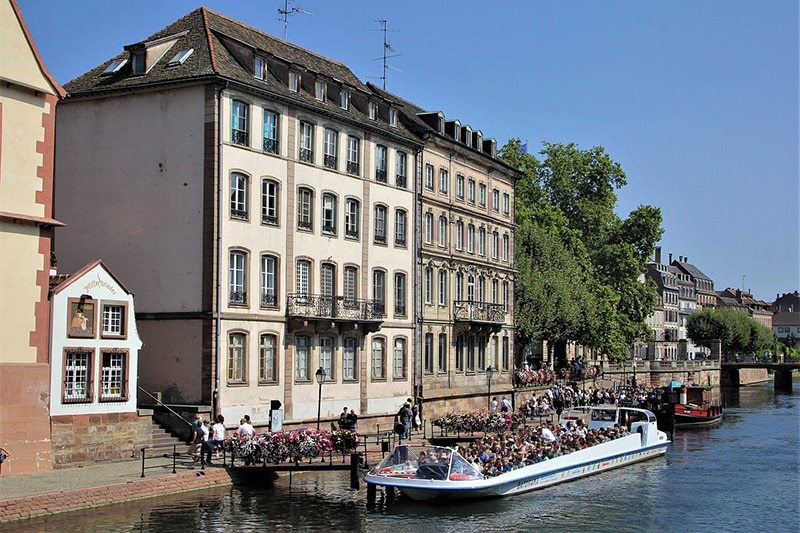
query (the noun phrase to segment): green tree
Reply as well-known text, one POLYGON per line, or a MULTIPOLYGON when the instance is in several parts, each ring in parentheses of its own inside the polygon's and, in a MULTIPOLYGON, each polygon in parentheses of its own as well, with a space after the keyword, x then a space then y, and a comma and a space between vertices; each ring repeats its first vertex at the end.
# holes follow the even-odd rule
POLYGON ((774 336, 771 330, 743 312, 728 308, 719 309, 704 309, 695 311, 687 319, 687 335, 695 344, 710 347, 712 341, 718 338, 721 342, 723 355, 755 353, 770 349, 775 341, 774 336))
POLYGON ((521 347, 535 340, 545 340, 555 348, 556 359, 564 361, 568 341, 599 350, 614 359, 624 358, 631 343, 649 332, 644 321, 655 305, 657 296, 654 285, 641 283, 640 276, 643 266, 662 234, 660 209, 642 205, 623 220, 614 211, 617 201, 615 190, 625 185, 627 179, 619 164, 611 160, 602 147, 582 150, 573 145, 543 143, 542 160, 522 151, 519 139, 513 139, 500 151, 506 162, 522 171, 524 176, 516 186, 516 220, 515 241, 517 274, 515 290, 517 330, 521 347))

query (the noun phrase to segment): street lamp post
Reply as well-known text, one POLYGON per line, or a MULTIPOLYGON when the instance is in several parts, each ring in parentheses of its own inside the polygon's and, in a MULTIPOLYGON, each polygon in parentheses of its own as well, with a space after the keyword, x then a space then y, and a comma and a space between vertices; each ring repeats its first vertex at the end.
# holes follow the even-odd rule
POLYGON ((490 366, 486 368, 487 379, 488 385, 488 410, 491 411, 491 381, 493 374, 495 370, 492 366, 490 366))
POLYGON ((324 368, 320 367, 315 373, 316 380, 319 386, 318 406, 317 425, 317 430, 321 429, 320 428, 321 406, 321 398, 322 386, 325 380, 326 376, 326 372, 324 368))

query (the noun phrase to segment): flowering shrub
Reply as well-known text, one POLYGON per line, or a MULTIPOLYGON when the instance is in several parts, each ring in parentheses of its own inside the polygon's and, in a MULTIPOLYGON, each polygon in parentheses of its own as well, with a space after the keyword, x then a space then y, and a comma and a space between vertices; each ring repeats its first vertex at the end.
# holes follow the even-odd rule
POLYGON ((262 460, 266 463, 280 463, 288 460, 293 461, 309 460, 334 451, 345 453, 354 450, 360 445, 360 441, 355 432, 347 430, 341 430, 333 432, 326 430, 297 429, 299 430, 273 432, 249 436, 240 436, 235 434, 227 438, 225 445, 235 458, 262 460))
POLYGON ((515 380, 518 386, 524 387, 529 386, 536 386, 549 384, 554 382, 556 378, 555 372, 549 368, 547 367, 537 370, 520 368, 515 370, 514 375, 515 380))
POLYGON ((463 413, 449 412, 443 416, 433 420, 433 424, 440 427, 447 432, 466 433, 482 432, 489 433, 499 433, 517 428, 524 423, 522 415, 514 413, 492 413, 484 411, 482 412, 467 412, 463 413))

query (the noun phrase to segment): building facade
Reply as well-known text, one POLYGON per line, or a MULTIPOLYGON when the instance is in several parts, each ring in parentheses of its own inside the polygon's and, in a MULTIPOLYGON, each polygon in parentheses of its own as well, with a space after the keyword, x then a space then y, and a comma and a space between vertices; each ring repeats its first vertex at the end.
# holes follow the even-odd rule
POLYGON ((53 216, 53 170, 56 104, 64 93, 43 64, 15 0, 1 0, 0 5, 0 146, 0 251, 0 273, 0 299, 8 308, 5 326, 0 333, 0 423, 3 435, 2 446, 10 451, 13 458, 1 469, 4 476, 52 469, 52 452, 48 406, 50 387, 48 280, 50 275, 53 228, 61 225, 53 216))
POLYGON ((140 356, 140 385, 167 403, 209 406, 234 426, 247 413, 260 428, 269 425, 272 409, 280 407, 284 424, 300 424, 337 415, 344 405, 355 409, 363 419, 392 412, 412 391, 415 332, 412 293, 415 271, 413 250, 414 172, 422 142, 399 121, 395 103, 362 84, 344 65, 271 36, 202 7, 141 42, 125 46, 122 53, 66 85, 69 94, 59 115, 57 211, 69 224, 57 242, 60 263, 67 269, 90 253, 118 266, 119 275, 137 296, 138 328, 144 344, 140 356), (88 217, 86 196, 93 198, 88 217), (315 376, 325 374, 320 386, 315 376))
POLYGON ((522 175, 497 156, 496 142, 457 120, 447 120, 442 112, 430 112, 370 85, 372 89, 398 102, 403 119, 426 144, 419 159, 416 228, 418 257, 417 310, 420 328, 414 393, 430 418, 455 409, 483 409, 488 405, 489 386, 498 394, 511 391, 514 366, 514 185, 522 175))

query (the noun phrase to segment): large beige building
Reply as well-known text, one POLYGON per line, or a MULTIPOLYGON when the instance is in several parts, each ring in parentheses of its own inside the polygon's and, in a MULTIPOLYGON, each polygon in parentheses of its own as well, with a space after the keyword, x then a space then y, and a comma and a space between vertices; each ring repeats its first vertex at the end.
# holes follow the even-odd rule
POLYGON ((402 116, 412 130, 424 140, 425 146, 419 160, 416 228, 418 256, 417 311, 420 326, 415 387, 416 396, 429 419, 454 409, 486 409, 490 386, 498 397, 505 393, 511 396, 514 365, 514 187, 521 174, 498 157, 496 142, 457 120, 447 120, 442 112, 429 112, 370 85, 373 90, 399 102, 402 116))
POLYGON ((384 419, 412 392, 415 331, 413 306, 414 258, 414 174, 423 143, 399 120, 395 102, 363 85, 347 67, 202 7, 146 39, 120 48, 122 53, 65 85, 69 96, 58 111, 56 210, 68 225, 58 236, 57 249, 60 266, 67 271, 80 267, 85 257, 103 257, 136 296, 138 330, 144 345, 140 353, 139 386, 170 404, 184 404, 222 414, 232 426, 247 412, 261 428, 270 422, 270 407, 281 405, 285 425, 312 424, 320 410, 323 418, 336 417, 344 405, 355 409, 367 424, 372 416, 384 419), (327 377, 320 388, 315 377, 321 368, 327 377))
POLYGON ((16 3, 12 0, 1 0, 0 5, 0 251, 0 298, 5 310, 4 326, 0 332, 0 426, 2 433, 1 445, 11 451, 13 459, 1 469, 4 476, 52 469, 52 464, 48 405, 50 384, 48 283, 51 265, 51 243, 54 227, 61 225, 52 214, 54 132, 56 103, 63 95, 62 89, 51 77, 40 58, 16 3))

